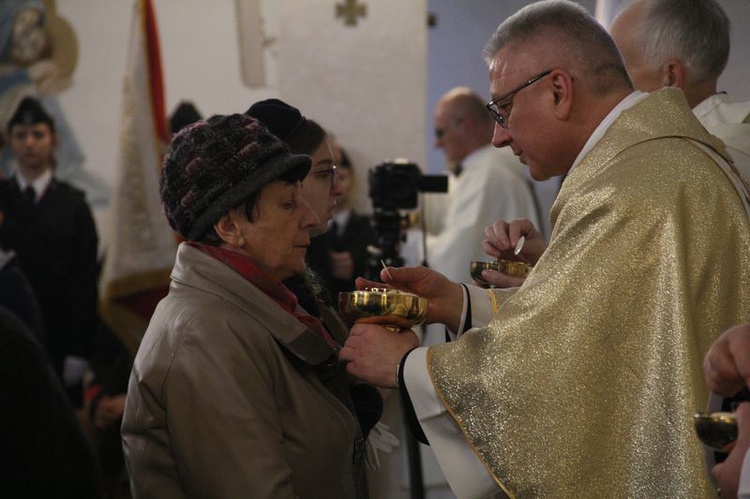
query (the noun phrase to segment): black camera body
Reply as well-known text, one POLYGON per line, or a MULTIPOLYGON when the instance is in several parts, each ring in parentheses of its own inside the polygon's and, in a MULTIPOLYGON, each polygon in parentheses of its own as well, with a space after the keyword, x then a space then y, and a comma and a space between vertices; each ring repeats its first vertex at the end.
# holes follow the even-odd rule
POLYGON ((412 210, 418 207, 419 192, 447 192, 448 186, 447 175, 423 175, 417 164, 405 159, 395 159, 378 165, 369 171, 369 194, 373 207, 372 223, 376 244, 368 248, 370 255, 365 270, 365 277, 371 280, 379 280, 379 274, 383 263, 390 266, 403 266, 403 261, 398 254, 398 244, 401 240, 401 231, 406 216, 398 210, 412 210))
POLYGON ((446 175, 423 175, 417 165, 406 159, 396 159, 385 162, 371 169, 369 173, 369 195, 375 210, 396 210, 401 209, 408 210, 415 209, 418 204, 418 192, 447 192, 448 184, 446 175))

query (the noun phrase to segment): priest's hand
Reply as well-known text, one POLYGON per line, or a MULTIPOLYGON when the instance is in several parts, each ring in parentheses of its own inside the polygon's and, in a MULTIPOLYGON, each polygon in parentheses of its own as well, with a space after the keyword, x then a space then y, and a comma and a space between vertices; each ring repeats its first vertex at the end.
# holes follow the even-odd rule
POLYGON ((347 371, 357 378, 372 385, 384 388, 398 388, 397 368, 405 354, 419 345, 419 341, 415 333, 409 329, 394 331, 375 324, 355 324, 352 328, 346 342, 339 352, 339 359, 346 364, 347 371))
POLYGON ((360 278, 356 280, 357 289, 386 286, 415 294, 428 299, 428 307, 425 323, 442 323, 454 331, 458 329, 461 319, 463 304, 463 291, 460 284, 451 281, 440 273, 422 266, 414 267, 389 267, 381 271, 380 277, 384 283, 377 283, 360 278))
POLYGON ((481 242, 483 251, 491 257, 515 261, 519 261, 533 265, 537 262, 547 247, 546 241, 540 232, 536 229, 531 221, 527 219, 516 219, 509 222, 502 220, 498 220, 485 228, 486 239, 481 242), (517 244, 522 235, 526 239, 518 255, 514 253, 517 244))
POLYGON ((726 459, 721 463, 714 466, 711 471, 711 474, 717 487, 720 491, 720 497, 737 497, 737 493, 743 464, 750 444, 750 403, 743 403, 738 406, 736 413, 738 428, 738 438, 726 459))
POLYGON ((480 287, 486 288, 491 286, 497 288, 508 288, 519 287, 525 282, 525 277, 512 277, 498 271, 490 269, 486 269, 482 271, 482 278, 485 282, 474 281, 474 284, 480 287))
POLYGON ((703 365, 705 379, 710 390, 720 395, 728 397, 734 395, 746 386, 750 386, 750 324, 741 324, 733 327, 724 332, 710 347, 705 357, 703 365))

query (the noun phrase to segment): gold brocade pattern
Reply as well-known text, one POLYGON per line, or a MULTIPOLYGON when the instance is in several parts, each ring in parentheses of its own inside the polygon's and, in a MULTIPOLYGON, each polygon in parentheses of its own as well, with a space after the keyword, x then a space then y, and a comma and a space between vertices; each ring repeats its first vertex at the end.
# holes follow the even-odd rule
POLYGON ((601 140, 566 179, 553 208, 555 227, 548 249, 520 289, 500 306, 498 317, 487 327, 467 332, 459 341, 432 347, 428 354, 428 365, 435 387, 472 447, 507 493, 519 497, 682 497, 699 498, 713 495, 692 421, 693 413, 704 408, 708 398, 700 363, 710 343, 730 325, 750 320, 750 223, 740 198, 721 168, 697 147, 686 147, 688 136, 724 154, 723 147, 696 122, 682 94, 669 89, 657 92, 621 114, 601 140))

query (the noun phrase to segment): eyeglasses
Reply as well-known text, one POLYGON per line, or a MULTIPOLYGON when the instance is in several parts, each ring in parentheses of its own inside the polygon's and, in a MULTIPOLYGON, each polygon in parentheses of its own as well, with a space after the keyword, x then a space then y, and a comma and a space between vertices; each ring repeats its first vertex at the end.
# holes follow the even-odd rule
POLYGON ((550 74, 553 70, 547 70, 526 81, 500 97, 486 104, 487 109, 499 125, 504 128, 507 128, 507 119, 510 114, 512 106, 512 98, 516 93, 537 81, 550 74), (498 103, 509 98, 511 100, 505 105, 502 106, 498 103))
POLYGON ((459 119, 453 119, 449 124, 444 127, 440 128, 435 128, 434 133, 436 140, 440 140, 450 128, 457 126, 462 121, 459 119))
POLYGON ((318 178, 324 178, 328 177, 330 182, 331 189, 333 189, 335 185, 337 176, 337 165, 331 165, 331 167, 326 169, 316 171, 311 174, 318 178))

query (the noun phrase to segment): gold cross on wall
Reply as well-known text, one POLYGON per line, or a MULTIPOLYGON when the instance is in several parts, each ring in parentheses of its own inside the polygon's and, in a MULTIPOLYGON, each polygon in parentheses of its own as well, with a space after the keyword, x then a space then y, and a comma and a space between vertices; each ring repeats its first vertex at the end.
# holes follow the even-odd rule
POLYGON ((357 17, 366 17, 366 4, 357 4, 357 0, 345 0, 344 4, 336 4, 336 17, 344 17, 346 26, 353 26, 357 24, 357 17))

